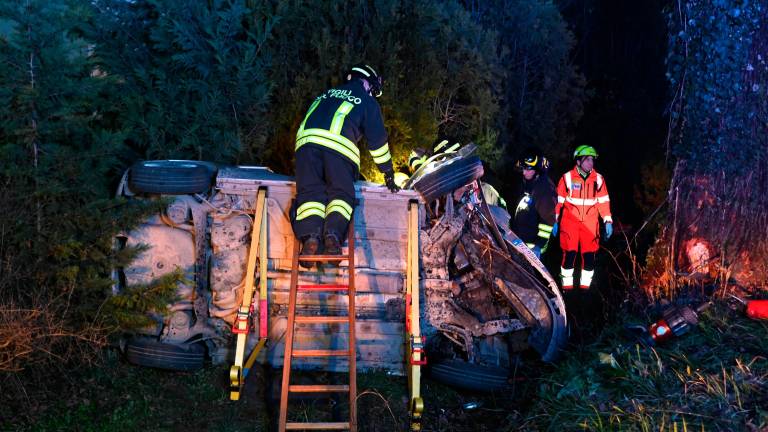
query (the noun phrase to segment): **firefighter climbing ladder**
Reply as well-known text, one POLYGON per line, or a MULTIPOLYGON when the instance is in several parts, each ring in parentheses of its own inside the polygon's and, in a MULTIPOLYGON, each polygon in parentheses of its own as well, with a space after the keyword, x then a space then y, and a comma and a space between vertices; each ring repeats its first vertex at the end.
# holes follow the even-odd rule
POLYGON ((267 237, 266 188, 259 188, 256 201, 256 207, 253 220, 251 237, 242 302, 233 325, 232 333, 236 335, 236 347, 234 364, 230 369, 230 400, 238 400, 249 371, 259 353, 266 343, 267 339, 267 237), (259 341, 243 365, 247 339, 250 329, 250 324, 253 319, 254 307, 253 301, 254 289, 254 281, 257 255, 259 259, 259 341))
POLYGON ((348 261, 348 285, 336 285, 332 284, 316 285, 298 284, 299 241, 294 242, 294 246, 289 297, 288 321, 286 334, 279 420, 279 431, 294 430, 357 430, 356 398, 357 394, 356 381, 355 297, 354 227, 354 215, 350 220, 348 234, 348 255, 302 255, 300 261, 313 262, 333 262, 348 261), (349 393, 349 422, 287 422, 288 398, 291 393, 333 393, 336 392, 349 393), (343 357, 348 356, 349 372, 349 385, 291 385, 290 380, 292 359, 303 357, 343 357), (349 328, 348 348, 341 350, 315 349, 293 349, 294 323, 321 324, 347 324, 349 328), (346 291, 348 299, 348 316, 296 316, 297 291, 310 292, 346 291))

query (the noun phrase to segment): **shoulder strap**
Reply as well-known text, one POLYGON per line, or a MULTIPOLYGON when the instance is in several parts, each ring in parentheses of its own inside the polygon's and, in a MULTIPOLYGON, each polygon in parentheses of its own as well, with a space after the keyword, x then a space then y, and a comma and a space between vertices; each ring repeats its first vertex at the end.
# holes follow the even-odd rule
POLYGON ((571 171, 569 171, 564 174, 564 178, 566 186, 569 196, 571 196, 572 188, 572 184, 571 171))

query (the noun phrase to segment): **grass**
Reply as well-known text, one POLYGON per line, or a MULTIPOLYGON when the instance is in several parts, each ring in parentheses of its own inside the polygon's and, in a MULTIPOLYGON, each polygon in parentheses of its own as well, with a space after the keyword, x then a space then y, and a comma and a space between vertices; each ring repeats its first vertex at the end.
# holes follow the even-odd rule
MULTIPOLYGON (((69 377, 67 386, 62 382, 56 383, 62 390, 27 389, 36 402, 40 402, 39 397, 46 397, 46 403, 35 406, 35 412, 24 412, 22 416, 2 410, 1 430, 46 431, 127 431, 146 430, 151 431, 202 430, 231 431, 267 431, 267 419, 261 398, 251 397, 248 405, 229 401, 227 368, 208 368, 192 373, 170 372, 138 367, 125 363, 112 353, 107 356, 102 367, 90 369, 69 377)), ((253 389, 263 387, 257 382, 253 389)))
MULTIPOLYGON (((525 360, 518 371, 514 389, 493 394, 471 394, 424 378, 422 385, 427 409, 423 423, 425 431, 570 431, 574 430, 617 431, 768 431, 768 323, 749 320, 723 306, 707 311, 700 326, 686 335, 658 348, 645 348, 625 338, 620 325, 608 326, 591 344, 574 348, 554 366, 525 360), (463 408, 468 401, 477 404, 472 410, 463 408)), ((260 370, 251 375, 241 402, 228 401, 227 367, 212 367, 193 373, 174 373, 137 367, 124 363, 114 354, 108 354, 102 367, 85 370, 52 383, 49 389, 27 387, 30 399, 39 402, 33 412, 21 401, 13 407, 0 403, 0 430, 51 431, 175 431, 268 431, 270 416, 277 412, 275 397, 269 398, 269 381, 279 378, 279 371, 260 370)), ((360 431, 407 431, 407 388, 405 378, 372 372, 358 375, 360 431)), ((301 400, 292 406, 295 419, 332 419, 333 413, 344 418, 347 404, 343 399, 301 400)), ((321 373, 320 380, 345 379, 321 373)))
POLYGON ((528 412, 526 422, 517 429, 550 430, 596 430, 681 431, 685 430, 762 431, 768 427, 768 325, 764 322, 749 321, 723 306, 707 312, 698 328, 665 346, 649 348, 623 342, 618 327, 606 330, 598 342, 570 354, 552 370, 541 377, 535 403, 528 412))

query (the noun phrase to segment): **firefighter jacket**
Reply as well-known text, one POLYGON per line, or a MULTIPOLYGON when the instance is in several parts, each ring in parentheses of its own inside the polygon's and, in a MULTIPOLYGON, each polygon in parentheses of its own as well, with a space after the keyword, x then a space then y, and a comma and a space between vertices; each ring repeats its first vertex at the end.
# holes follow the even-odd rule
POLYGON ((584 179, 576 166, 575 167, 562 176, 557 187, 557 205, 555 209, 555 216, 561 223, 561 227, 563 231, 572 224, 580 223, 592 232, 597 233, 600 217, 606 223, 612 223, 608 190, 602 175, 593 170, 584 179))
POLYGON ((388 144, 388 137, 384 124, 381 110, 376 100, 367 93, 360 80, 352 80, 343 85, 328 90, 317 98, 311 105, 297 133, 295 149, 298 151, 302 146, 310 145, 337 152, 352 162, 359 170, 360 162, 360 155, 357 143, 365 136, 374 161, 382 172, 393 172, 391 156, 388 144))
POLYGON ((538 246, 543 249, 549 240, 554 222, 554 210, 556 203, 556 196, 554 184, 546 174, 542 173, 530 181, 524 180, 514 212, 512 223, 512 230, 530 247, 538 246))

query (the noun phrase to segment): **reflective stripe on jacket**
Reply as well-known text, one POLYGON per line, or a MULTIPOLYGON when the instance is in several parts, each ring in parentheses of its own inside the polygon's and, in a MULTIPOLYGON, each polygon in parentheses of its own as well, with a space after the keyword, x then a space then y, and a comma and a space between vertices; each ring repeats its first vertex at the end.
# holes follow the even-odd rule
POLYGON ((556 220, 573 219, 589 224, 598 224, 598 218, 602 218, 604 222, 608 223, 612 222, 610 207, 610 201, 606 184, 602 176, 593 169, 588 175, 586 179, 582 178, 576 167, 562 175, 557 187, 558 202, 555 211, 556 220))
POLYGON ((554 222, 554 210, 556 203, 556 197, 555 186, 545 173, 541 173, 531 181, 523 180, 517 204, 512 217, 512 229, 525 243, 543 248, 549 240, 554 222))
POLYGON ((314 100, 300 126, 296 138, 296 150, 305 145, 315 145, 335 151, 343 155, 359 168, 360 162, 360 155, 357 143, 365 136, 371 155, 381 172, 393 171, 391 155, 387 141, 388 137, 384 125, 380 107, 374 98, 366 92, 361 81, 353 80, 343 85, 330 89, 314 100))

